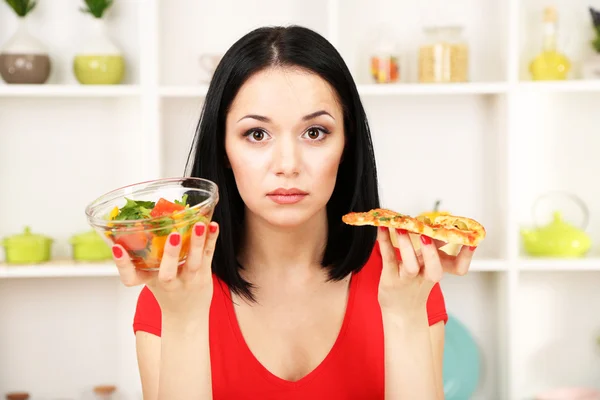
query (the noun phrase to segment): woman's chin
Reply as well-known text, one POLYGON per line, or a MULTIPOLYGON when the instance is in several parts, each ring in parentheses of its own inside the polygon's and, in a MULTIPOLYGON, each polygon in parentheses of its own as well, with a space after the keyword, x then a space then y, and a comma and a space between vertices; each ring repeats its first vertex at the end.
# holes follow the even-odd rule
POLYGON ((281 229, 293 229, 300 228, 314 222, 315 214, 305 209, 288 209, 286 210, 278 210, 270 211, 267 215, 263 214, 262 217, 268 224, 281 229))

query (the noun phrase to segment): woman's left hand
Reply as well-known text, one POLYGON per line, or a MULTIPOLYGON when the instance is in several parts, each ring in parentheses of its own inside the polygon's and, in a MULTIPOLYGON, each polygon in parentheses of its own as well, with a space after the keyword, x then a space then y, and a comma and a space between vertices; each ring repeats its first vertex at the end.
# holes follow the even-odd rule
POLYGON ((409 236, 406 231, 400 230, 393 232, 384 227, 379 227, 377 236, 383 261, 383 267, 380 280, 378 297, 382 311, 388 313, 396 315, 422 317, 426 311, 426 307, 430 292, 434 285, 441 280, 444 272, 456 275, 464 275, 468 272, 475 249, 464 245, 456 256, 452 256, 438 249, 446 244, 426 236, 421 236, 421 251, 416 253, 409 236), (401 259, 397 257, 396 250, 391 241, 390 235, 396 234, 401 259))

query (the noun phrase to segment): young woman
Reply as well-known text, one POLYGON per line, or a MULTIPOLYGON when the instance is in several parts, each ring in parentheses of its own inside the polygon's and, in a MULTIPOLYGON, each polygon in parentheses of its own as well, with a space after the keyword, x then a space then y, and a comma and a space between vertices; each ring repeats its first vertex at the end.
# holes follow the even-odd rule
POLYGON ((352 211, 365 211, 380 206, 374 157, 368 123, 353 78, 337 51, 321 35, 301 27, 276 27, 253 30, 232 46, 218 67, 209 88, 191 155, 191 176, 210 179, 219 185, 220 201, 209 226, 196 225, 187 264, 178 269, 176 260, 182 241, 177 233, 171 233, 158 274, 147 276, 136 271, 119 245, 112 250, 124 285, 143 285, 134 319, 139 367, 145 400, 266 399, 386 399, 443 399, 442 370, 444 327, 447 316, 439 282, 444 272, 462 275, 468 271, 474 249, 464 247, 455 258, 437 250, 442 244, 421 236, 422 248, 416 253, 406 232, 390 232, 372 227, 354 227, 341 223, 342 214, 352 211), (390 235, 397 235, 399 249, 392 247, 390 235))

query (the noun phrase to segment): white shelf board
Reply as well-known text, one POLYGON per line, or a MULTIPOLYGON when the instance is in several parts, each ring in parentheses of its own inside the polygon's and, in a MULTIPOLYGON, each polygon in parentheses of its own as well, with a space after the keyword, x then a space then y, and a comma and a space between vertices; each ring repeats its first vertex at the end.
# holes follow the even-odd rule
POLYGON ((0 85, 0 97, 112 97, 137 96, 141 93, 139 85, 80 85, 42 84, 40 85, 18 84, 11 85, 10 84, 0 85))
POLYGON ((387 84, 358 84, 358 90, 361 95, 371 95, 375 96, 382 95, 412 95, 416 94, 429 95, 456 94, 501 94, 506 92, 508 88, 507 84, 500 82, 484 83, 470 82, 468 83, 455 83, 433 84, 409 83, 387 84))
POLYGON ((584 271, 596 271, 600 272, 600 257, 578 258, 529 258, 525 257, 518 260, 517 264, 520 271, 563 271, 567 272, 584 271))
POLYGON ((488 271, 492 272, 497 271, 506 271, 508 263, 504 260, 494 259, 473 259, 471 263, 470 271, 481 271, 483 272, 488 271))
POLYGON ((41 264, 31 265, 14 265, 0 264, 0 279, 21 278, 50 278, 73 277, 107 277, 118 276, 118 272, 114 263, 108 262, 78 262, 67 260, 61 261, 53 261, 41 264))
POLYGON ((159 92, 162 97, 203 97, 206 95, 208 88, 208 84, 202 84, 198 85, 182 85, 164 86, 160 87, 159 92))
POLYGON ((531 92, 571 92, 575 93, 580 92, 596 92, 600 93, 600 80, 567 80, 565 81, 521 81, 515 86, 518 91, 531 92))
MULTIPOLYGON (((358 90, 361 95, 376 96, 427 94, 433 95, 442 94, 501 94, 507 91, 508 85, 502 82, 498 83, 467 83, 445 84, 429 84, 409 83, 387 84, 357 84, 358 90)), ((162 86, 160 90, 161 97, 202 97, 206 95, 208 88, 208 84, 202 84, 198 85, 184 85, 162 86)))
MULTIPOLYGON (((89 263, 66 260, 62 261, 52 261, 44 264, 28 265, 14 265, 0 264, 0 279, 21 278, 44 278, 67 277, 105 277, 118 276, 118 272, 114 263, 108 262, 89 263)), ((501 271, 506 271, 506 264, 503 260, 485 259, 480 260, 473 260, 470 272, 501 271)))
MULTIPOLYGON (((572 80, 568 81, 546 81, 532 82, 524 81, 511 85, 505 82, 478 82, 447 84, 431 84, 409 83, 385 84, 361 84, 357 85, 360 94, 366 96, 433 95, 476 94, 504 94, 511 90, 530 92, 600 92, 600 80, 572 80)), ((162 86, 159 93, 163 97, 175 97, 179 98, 192 97, 204 97, 208 89, 208 84, 200 84, 198 85, 182 85, 162 86)))

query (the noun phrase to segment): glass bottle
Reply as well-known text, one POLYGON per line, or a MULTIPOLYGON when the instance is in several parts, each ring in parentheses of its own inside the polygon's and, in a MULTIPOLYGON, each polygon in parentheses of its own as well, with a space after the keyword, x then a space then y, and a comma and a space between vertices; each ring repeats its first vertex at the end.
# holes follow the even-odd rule
POLYGON ((469 48, 466 41, 462 36, 463 28, 459 26, 433 26, 424 28, 424 32, 426 36, 426 41, 419 49, 418 55, 419 71, 419 82, 424 83, 446 83, 467 82, 469 79, 469 48))
POLYGON ((557 42, 558 31, 557 22, 558 18, 556 9, 553 7, 545 7, 543 17, 543 39, 542 50, 538 55, 534 57, 530 64, 529 69, 532 79, 536 81, 545 80, 566 80, 571 68, 571 64, 569 58, 558 49, 557 42))

